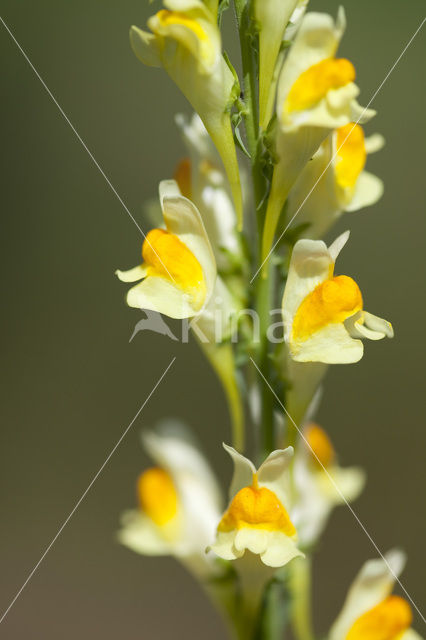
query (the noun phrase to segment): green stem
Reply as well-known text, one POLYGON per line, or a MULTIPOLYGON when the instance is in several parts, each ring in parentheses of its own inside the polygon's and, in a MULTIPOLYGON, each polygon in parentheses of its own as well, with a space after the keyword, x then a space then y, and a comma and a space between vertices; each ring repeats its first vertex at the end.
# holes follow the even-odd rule
POLYGON ((299 558, 291 563, 289 567, 290 573, 290 587, 292 598, 292 624, 295 635, 298 640, 313 640, 314 636, 312 630, 311 609, 311 560, 308 556, 304 558, 299 558))
POLYGON ((261 413, 262 452, 260 458, 263 459, 275 448, 275 440, 273 416, 274 400, 272 392, 267 383, 267 381, 270 385, 270 376, 271 362, 269 356, 269 349, 268 330, 270 319, 271 290, 272 288, 272 270, 270 269, 268 278, 258 277, 257 284, 257 311, 259 318, 259 340, 257 354, 257 365, 265 379, 260 379, 261 413))
MULTIPOLYGON (((261 255, 261 242, 264 219, 264 209, 261 205, 265 190, 265 183, 262 173, 258 150, 258 135, 259 137, 257 94, 257 62, 254 55, 254 49, 250 40, 250 26, 249 3, 245 0, 234 0, 240 41, 243 76, 243 85, 245 109, 244 114, 247 144, 251 159, 251 163, 254 203, 256 210, 258 239, 257 256, 261 255)), ((271 304, 271 278, 266 279, 258 277, 256 284, 256 308, 259 319, 259 335, 254 337, 259 339, 256 351, 256 357, 257 365, 265 378, 269 383, 270 373, 269 346, 267 332, 269 325, 270 317, 269 313, 271 304)), ((274 447, 273 418, 273 396, 267 384, 262 379, 260 383, 261 397, 261 416, 262 456, 267 455, 274 447)))
POLYGON ((248 150, 250 154, 255 207, 256 211, 263 197, 265 187, 263 178, 259 164, 258 149, 259 128, 258 123, 257 84, 257 61, 255 57, 250 35, 250 25, 249 2, 246 0, 234 0, 239 35, 243 77, 243 91, 245 108, 243 112, 248 150))
POLYGON ((240 42, 243 76, 243 84, 244 100, 246 107, 244 115, 248 148, 253 162, 257 154, 258 123, 256 95, 256 83, 255 62, 249 36, 248 38, 250 24, 249 7, 247 0, 234 0, 240 42))

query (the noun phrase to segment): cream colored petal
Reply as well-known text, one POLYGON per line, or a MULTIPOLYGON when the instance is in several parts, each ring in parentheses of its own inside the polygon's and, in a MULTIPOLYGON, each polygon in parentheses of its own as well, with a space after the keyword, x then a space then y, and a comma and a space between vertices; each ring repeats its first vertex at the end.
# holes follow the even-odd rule
POLYGON ((268 546, 269 540, 269 532, 264 529, 250 528, 241 528, 236 534, 234 542, 235 549, 239 552, 247 550, 257 555, 265 552, 268 546))
POLYGON ((344 364, 357 362, 362 358, 363 352, 363 343, 359 340, 352 338, 343 324, 334 323, 328 325, 312 334, 307 340, 297 342, 290 340, 289 346, 292 357, 298 362, 321 362, 327 364, 344 364))
POLYGON ((375 153, 383 148, 385 144, 385 137, 377 133, 370 136, 366 137, 364 143, 367 154, 375 153))
POLYGON ((220 491, 215 477, 206 459, 192 441, 187 429, 180 421, 174 420, 160 422, 156 431, 143 432, 141 436, 143 445, 150 456, 159 466, 167 470, 178 483, 181 476, 190 476, 197 479, 199 483, 205 487, 207 492, 213 497, 219 507, 221 503, 220 491))
POLYGON ((345 326, 349 333, 352 338, 367 339, 374 340, 378 340, 382 339, 386 336, 383 332, 379 332, 373 331, 367 328, 362 322, 363 313, 361 312, 353 317, 349 319, 345 322, 345 326), (355 320, 356 317, 359 320, 355 320))
POLYGON ((172 318, 181 319, 193 317, 198 312, 192 307, 190 298, 183 290, 172 282, 161 277, 155 276, 150 276, 129 290, 127 297, 127 304, 132 307, 136 308, 153 310, 172 318))
POLYGON ((294 525, 297 531, 299 545, 303 548, 308 548, 317 542, 321 534, 325 527, 333 506, 331 502, 321 490, 317 481, 319 472, 312 469, 308 453, 304 451, 296 457, 294 469, 295 484, 298 494, 297 499, 291 511, 291 517, 294 525))
POLYGON ((253 474, 256 473, 256 469, 252 462, 234 449, 233 447, 223 444, 224 449, 228 452, 232 459, 234 466, 234 471, 229 493, 230 500, 234 497, 239 490, 247 486, 251 486, 253 479, 253 474))
POLYGON ((134 510, 125 512, 122 517, 121 522, 122 526, 117 535, 119 542, 133 551, 145 555, 173 555, 174 551, 174 545, 166 540, 161 536, 159 528, 148 518, 138 511, 134 510))
POLYGON ((294 450, 291 446, 283 450, 276 450, 269 454, 258 470, 258 479, 261 484, 271 484, 282 481, 283 475, 287 473, 288 471, 291 460, 294 454, 294 450))
POLYGON ((408 630, 402 634, 398 640, 423 640, 423 637, 418 634, 414 629, 410 629, 408 630))
POLYGON ((243 556, 244 554, 244 550, 237 550, 234 545, 235 538, 237 534, 237 531, 223 532, 219 531, 217 534, 216 541, 208 547, 208 551, 211 551, 221 558, 225 560, 234 560, 243 556))
POLYGON ((261 486, 264 486, 274 492, 284 506, 288 509, 290 500, 290 491, 289 466, 294 454, 293 447, 288 447, 284 450, 277 450, 272 452, 262 464, 258 470, 258 481, 261 486))
POLYGON ((172 59, 173 53, 178 59, 180 53, 190 54, 192 65, 195 65, 199 73, 211 73, 216 65, 220 56, 220 34, 212 16, 201 2, 201 7, 196 9, 193 13, 187 11, 183 12, 178 10, 178 15, 183 13, 186 18, 165 22, 156 14, 150 17, 147 22, 149 28, 163 40, 161 54, 163 66, 167 67, 174 64, 172 59), (189 20, 193 21, 195 29, 190 26, 189 20), (202 31, 201 36, 198 31, 202 31))
POLYGON ((199 10, 204 13, 206 13, 206 7, 202 0, 163 0, 163 3, 166 8, 172 11, 184 12, 192 10, 199 10))
POLYGON ((382 602, 392 591, 395 581, 395 576, 399 576, 405 566, 405 554, 398 550, 394 550, 385 555, 385 559, 376 559, 366 562, 355 579, 349 591, 341 612, 330 631, 329 640, 343 640, 353 623, 364 613, 382 602))
POLYGON ((335 262, 337 259, 341 251, 344 247, 348 240, 350 236, 350 232, 351 231, 347 230, 337 237, 334 241, 328 248, 329 253, 332 261, 335 262))
POLYGON ((115 274, 116 274, 119 279, 123 282, 134 282, 145 278, 147 269, 146 265, 142 264, 131 269, 126 271, 116 270, 115 274))
POLYGON ((394 331, 391 323, 379 317, 365 311, 364 310, 363 315, 365 325, 371 330, 376 332, 383 333, 386 337, 390 338, 394 337, 394 331))
POLYGON ((353 114, 357 104, 355 99, 359 92, 358 87, 353 83, 349 83, 338 89, 328 91, 326 97, 319 101, 316 105, 309 109, 303 111, 290 113, 283 122, 284 129, 296 127, 320 127, 325 129, 327 133, 334 129, 348 124, 353 121, 353 114))
POLYGON ((354 99, 351 104, 351 113, 350 122, 356 122, 362 125, 368 122, 378 113, 374 110, 365 108, 359 105, 354 99))
POLYGON ((304 555, 297 547, 295 541, 291 538, 280 532, 268 532, 268 542, 266 550, 261 556, 261 559, 264 564, 271 567, 281 567, 285 565, 294 558, 298 556, 304 557, 304 555))
POLYGON ((148 66, 161 67, 161 62, 160 52, 156 38, 153 34, 144 31, 133 25, 130 30, 130 40, 131 46, 136 56, 140 61, 148 66))
POLYGON ((366 475, 363 469, 356 467, 343 468, 336 465, 327 469, 328 475, 323 471, 319 471, 316 477, 321 492, 326 499, 333 505, 354 501, 361 494, 366 482, 366 475))
POLYGON ((355 211, 374 204, 382 197, 384 190, 384 185, 382 180, 369 172, 363 171, 360 175, 357 180, 353 197, 346 207, 346 211, 355 211))
POLYGON ((178 236, 181 241, 187 246, 197 259, 202 269, 207 290, 205 304, 210 298, 216 281, 216 264, 212 248, 199 211, 191 201, 181 195, 175 181, 169 180, 160 183, 160 200, 162 205, 164 218, 168 231, 178 236))
POLYGON ((182 536, 181 541, 188 553, 196 553, 203 555, 207 546, 214 540, 216 531, 222 515, 222 511, 218 506, 216 495, 211 493, 207 486, 202 484, 198 478, 189 475, 181 474, 176 481, 177 488, 183 515, 182 524, 182 536))
MULTIPOLYGON (((159 184, 158 190, 159 194, 160 203, 163 210, 164 210, 164 200, 168 198, 181 198, 182 196, 180 189, 176 180, 162 180, 159 184)), ((176 233, 178 236, 179 229, 177 228, 173 230, 169 229, 172 233, 176 233)), ((184 223, 188 224, 187 220, 185 219, 184 223)), ((191 225, 192 219, 189 224, 191 225)), ((165 221, 167 225, 167 220, 165 220, 165 221)))
POLYGON ((283 66, 279 81, 277 102, 279 114, 290 89, 299 76, 311 66, 323 60, 334 56, 341 38, 345 29, 345 17, 343 8, 340 7, 336 24, 332 17, 324 13, 310 12, 303 17, 299 30, 283 66))

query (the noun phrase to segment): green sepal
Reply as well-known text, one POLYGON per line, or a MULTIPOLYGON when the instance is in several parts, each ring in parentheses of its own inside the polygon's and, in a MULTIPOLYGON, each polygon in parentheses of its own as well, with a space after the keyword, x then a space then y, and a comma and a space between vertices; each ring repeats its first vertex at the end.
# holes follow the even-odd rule
POLYGON ((234 131, 234 138, 237 145, 248 158, 251 159, 251 156, 244 143, 242 138, 241 133, 239 128, 243 118, 243 111, 239 110, 236 113, 232 114, 231 119, 234 131))
POLYGON ((230 92, 227 104, 225 110, 226 112, 230 112, 233 107, 240 96, 241 91, 239 79, 237 73, 230 60, 228 55, 224 50, 223 57, 234 78, 234 83, 230 92))

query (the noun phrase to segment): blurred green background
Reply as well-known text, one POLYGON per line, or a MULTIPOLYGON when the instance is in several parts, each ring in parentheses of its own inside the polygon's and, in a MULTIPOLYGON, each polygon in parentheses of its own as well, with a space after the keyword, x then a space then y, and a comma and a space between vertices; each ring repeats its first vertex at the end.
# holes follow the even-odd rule
MULTIPOLYGON (((126 287, 115 280, 114 269, 134 266, 140 254, 140 234, 2 25, 0 29, 2 77, 2 193, 4 230, 1 237, 3 269, 1 445, 1 610, 5 610, 174 355, 176 362, 1 625, 0 637, 11 639, 219 638, 225 633, 220 621, 192 580, 172 559, 144 559, 121 547, 113 540, 121 510, 133 506, 135 477, 147 463, 139 443, 139 431, 163 417, 178 415, 195 428, 225 486, 232 471, 219 443, 229 440, 229 423, 220 387, 194 344, 182 345, 162 336, 141 333, 129 344, 134 323, 143 316, 123 304, 126 287)), ((424 372, 426 308, 424 293, 425 218, 424 213, 424 82, 425 34, 422 30, 372 104, 379 112, 366 131, 382 131, 388 143, 383 151, 369 159, 368 169, 384 178, 387 192, 377 206, 345 217, 333 234, 350 227, 353 235, 339 262, 339 271, 353 276, 362 287, 367 309, 393 321, 397 339, 366 345, 366 356, 358 365, 331 368, 319 417, 332 436, 344 464, 362 463, 369 475, 368 488, 354 508, 381 550, 400 544, 410 556, 402 581, 420 608, 424 594, 425 489, 424 372)), ((142 202, 156 193, 158 180, 170 176, 182 149, 172 114, 189 108, 162 70, 144 68, 131 53, 127 32, 132 23, 142 26, 154 8, 141 0, 1 0, 2 16, 143 229, 142 202)), ((424 17, 424 0, 361 1, 347 3, 348 29, 340 51, 356 64, 362 105, 368 101, 424 17)), ((315 561, 315 616, 319 629, 326 629, 338 611, 350 580, 364 560, 375 555, 373 547, 347 508, 342 508, 334 514, 315 561)), ((311 9, 336 12, 338 2, 312 0, 311 9)), ((236 39, 230 23, 226 41, 234 60, 237 55, 236 39)), ((416 616, 417 630, 425 632, 416 616)))

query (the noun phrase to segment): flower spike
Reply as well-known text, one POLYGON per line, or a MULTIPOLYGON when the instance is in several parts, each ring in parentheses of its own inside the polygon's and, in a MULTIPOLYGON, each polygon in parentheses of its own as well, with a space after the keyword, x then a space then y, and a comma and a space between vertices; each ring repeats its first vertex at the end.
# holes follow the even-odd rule
POLYGON ((297 556, 303 555, 296 546, 296 530, 284 505, 288 502, 288 468, 293 452, 292 447, 272 452, 257 471, 252 462, 230 447, 224 445, 225 450, 230 454, 234 464, 234 473, 230 493, 231 501, 218 526, 216 540, 210 547, 218 556, 228 560, 235 560, 243 557, 246 551, 259 556, 262 563, 270 567, 281 567, 297 556))

